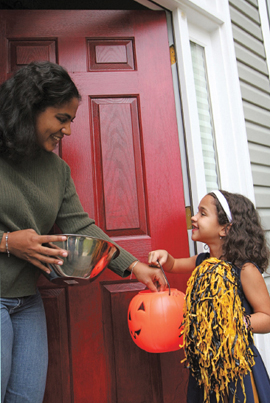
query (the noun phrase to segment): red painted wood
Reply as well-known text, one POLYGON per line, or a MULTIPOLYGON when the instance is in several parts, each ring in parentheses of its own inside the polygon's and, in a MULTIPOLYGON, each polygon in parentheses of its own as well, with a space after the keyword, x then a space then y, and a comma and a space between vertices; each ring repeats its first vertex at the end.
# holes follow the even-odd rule
POLYGON ((49 354, 49 368, 53 368, 53 371, 48 370, 47 383, 51 387, 47 387, 45 393, 44 402, 60 402, 73 403, 73 394, 72 371, 69 333, 68 329, 69 323, 68 313, 66 309, 67 303, 67 294, 65 289, 54 288, 46 289, 46 284, 44 281, 44 288, 40 287, 41 295, 43 299, 47 320, 49 354))
POLYGON ((56 40, 44 41, 38 41, 38 40, 31 42, 32 41, 14 40, 10 40, 9 43, 10 63, 10 67, 9 72, 12 73, 22 66, 36 60, 48 60, 52 62, 56 62, 56 40))
MULTIPOLYGON (((23 41, 23 54, 27 45, 40 50, 40 43, 54 40, 57 44, 54 53, 55 60, 67 68, 80 90, 82 99, 73 127, 73 134, 63 142, 59 150, 63 158, 69 163, 79 196, 85 209, 105 231, 113 235, 118 243, 145 262, 150 249, 164 248, 177 257, 188 256, 188 246, 180 158, 165 13, 148 11, 96 11, 2 10, 0 16, 0 80, 6 79, 11 68, 10 61, 10 41, 23 41), (129 70, 122 68, 126 64, 122 54, 114 59, 115 51, 114 45, 120 46, 126 45, 129 70), (94 49, 93 44, 100 46, 97 67, 91 65, 91 53, 94 49), (105 61, 105 48, 109 43, 110 57, 105 61), (117 69, 113 68, 113 59, 118 63, 117 69)), ((50 354, 57 358, 64 350, 55 346, 65 338, 65 351, 69 351, 72 367, 69 371, 71 385, 67 387, 70 401, 77 403, 115 403, 120 395, 123 402, 128 392, 124 384, 128 382, 132 391, 140 388, 140 375, 132 372, 132 377, 127 373, 129 349, 113 340, 107 343, 108 329, 103 323, 109 320, 115 334, 120 335, 126 319, 124 314, 130 293, 105 292, 102 284, 122 280, 109 270, 105 270, 97 281, 87 286, 66 289, 65 307, 56 308, 65 311, 68 325, 59 326, 65 334, 59 337, 50 354), (121 382, 117 380, 112 372, 111 359, 118 352, 120 357, 117 365, 121 382)), ((181 402, 185 393, 187 372, 180 363, 182 352, 161 354, 157 359, 150 357, 146 365, 143 360, 138 360, 142 373, 148 373, 150 392, 144 388, 159 403, 159 398, 154 392, 156 376, 160 382, 160 395, 165 403, 181 402)), ((46 395, 51 396, 54 389, 52 380, 57 373, 55 362, 51 360, 46 395)), ((185 292, 186 276, 168 276, 171 285, 185 292)), ((54 321, 47 313, 50 339, 54 321)), ((56 292, 50 283, 44 280, 41 286, 56 292)), ((67 403, 66 397, 62 396, 56 402, 67 403)), ((134 356, 141 353, 135 345, 134 356)), ((44 403, 52 402, 51 398, 46 397, 44 403)), ((49 311, 54 309, 53 304, 48 304, 49 311)), ((33 57, 39 59, 40 53, 36 52, 33 57)))
POLYGON ((89 63, 88 70, 91 71, 97 70, 101 71, 120 70, 134 70, 135 66, 134 43, 133 39, 121 40, 117 39, 113 40, 103 39, 97 39, 95 40, 88 40, 88 45, 89 63))
POLYGON ((140 141, 140 135, 138 117, 138 99, 133 97, 119 98, 104 98, 92 99, 91 105, 93 128, 93 149, 96 161, 95 168, 96 177, 95 180, 98 197, 97 210, 96 216, 100 225, 110 236, 147 234, 147 212, 145 190, 142 161, 142 149, 140 141))

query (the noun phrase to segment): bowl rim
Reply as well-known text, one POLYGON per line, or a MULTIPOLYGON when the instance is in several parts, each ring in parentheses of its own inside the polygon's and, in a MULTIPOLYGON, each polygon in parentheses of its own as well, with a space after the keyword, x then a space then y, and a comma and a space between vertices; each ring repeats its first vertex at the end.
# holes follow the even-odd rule
MULTIPOLYGON (((111 246, 116 248, 116 252, 115 250, 116 255, 114 256, 113 260, 118 257, 120 253, 120 249, 118 245, 112 242, 105 239, 100 238, 89 235, 79 234, 68 234, 65 233, 61 234, 52 234, 55 236, 60 236, 75 237, 79 237, 88 238, 99 241, 105 242, 111 246)), ((64 241, 51 241, 52 243, 57 242, 66 242, 64 241)))

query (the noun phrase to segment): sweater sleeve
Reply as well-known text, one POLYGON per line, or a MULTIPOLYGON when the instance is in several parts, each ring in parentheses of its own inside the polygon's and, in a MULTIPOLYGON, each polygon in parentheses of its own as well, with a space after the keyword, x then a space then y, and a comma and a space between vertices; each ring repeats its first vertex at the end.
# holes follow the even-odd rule
POLYGON ((127 268, 137 259, 110 239, 99 227, 95 225, 95 221, 89 217, 87 213, 84 211, 80 201, 73 181, 70 174, 70 168, 66 164, 66 183, 64 196, 57 216, 56 223, 63 233, 68 234, 79 234, 91 236, 109 241, 117 246, 120 250, 120 255, 109 264, 109 268, 117 274, 123 277, 129 276, 130 272, 127 268))

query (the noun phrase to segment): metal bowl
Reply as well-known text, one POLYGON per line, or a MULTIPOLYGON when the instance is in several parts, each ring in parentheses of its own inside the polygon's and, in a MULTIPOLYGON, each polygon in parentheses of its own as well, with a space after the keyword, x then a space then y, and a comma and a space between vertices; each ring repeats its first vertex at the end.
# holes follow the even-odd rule
POLYGON ((66 241, 55 242, 51 242, 49 246, 53 248, 57 248, 64 249, 68 252, 68 256, 59 258, 64 261, 62 265, 52 264, 46 265, 51 269, 51 274, 43 273, 50 281, 59 285, 84 285, 95 280, 100 273, 105 269, 112 259, 116 258, 119 254, 119 249, 113 244, 104 240, 84 235, 62 234, 66 236, 66 241))

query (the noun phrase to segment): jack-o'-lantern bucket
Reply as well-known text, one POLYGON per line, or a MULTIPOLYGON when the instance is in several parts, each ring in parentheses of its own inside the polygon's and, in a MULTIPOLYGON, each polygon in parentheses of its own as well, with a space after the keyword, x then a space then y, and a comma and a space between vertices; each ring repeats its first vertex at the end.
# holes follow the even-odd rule
POLYGON ((130 302, 128 310, 128 325, 131 336, 136 345, 147 352, 156 353, 175 351, 179 349, 183 342, 181 334, 183 318, 183 311, 185 294, 176 289, 171 288, 161 292, 153 292, 146 290, 139 292, 130 302))

